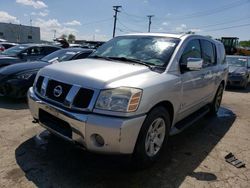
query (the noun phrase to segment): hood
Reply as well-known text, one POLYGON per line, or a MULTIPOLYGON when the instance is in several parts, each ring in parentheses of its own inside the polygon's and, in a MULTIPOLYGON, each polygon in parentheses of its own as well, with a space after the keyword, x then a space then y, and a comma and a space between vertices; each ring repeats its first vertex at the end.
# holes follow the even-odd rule
POLYGON ((20 59, 16 56, 12 56, 0 55, 0 60, 8 60, 11 59, 9 60, 16 59, 20 59))
MULTIPOLYGON (((79 60, 76 60, 68 62, 63 62, 59 64, 55 64, 47 66, 39 71, 39 75, 49 76, 50 78, 68 83, 75 84, 92 88, 96 88, 99 89, 103 88, 108 87, 109 84, 114 83, 120 80, 125 80, 134 77, 142 76, 141 78, 146 76, 148 74, 160 74, 150 70, 148 67, 141 65, 129 63, 102 60, 98 59, 83 59, 79 60)), ((132 83, 140 82, 143 80, 138 80, 135 78, 132 83)), ((126 82, 124 82, 119 84, 125 84, 122 86, 126 86, 126 82)))
POLYGON ((245 67, 239 67, 233 66, 229 66, 229 73, 234 73, 232 74, 237 73, 246 72, 247 70, 247 68, 245 67))
POLYGON ((12 64, 19 62, 21 62, 21 59, 17 58, 19 57, 14 56, 10 56, 0 55, 0 67, 3 66, 9 65, 12 64))
POLYGON ((22 72, 35 70, 43 68, 45 66, 49 65, 48 63, 40 61, 33 61, 35 62, 30 62, 20 63, 12 65, 10 65, 0 69, 0 74, 3 75, 9 75, 18 73, 22 72))

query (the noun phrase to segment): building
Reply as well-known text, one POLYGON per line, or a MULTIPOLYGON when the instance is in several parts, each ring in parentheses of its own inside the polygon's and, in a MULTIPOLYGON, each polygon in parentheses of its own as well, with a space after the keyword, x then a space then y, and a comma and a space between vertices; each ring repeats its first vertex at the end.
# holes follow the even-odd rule
POLYGON ((8 42, 25 43, 40 43, 40 29, 39 27, 27 26, 19 24, 3 23, 0 22, 0 38, 3 39, 7 40, 8 42))

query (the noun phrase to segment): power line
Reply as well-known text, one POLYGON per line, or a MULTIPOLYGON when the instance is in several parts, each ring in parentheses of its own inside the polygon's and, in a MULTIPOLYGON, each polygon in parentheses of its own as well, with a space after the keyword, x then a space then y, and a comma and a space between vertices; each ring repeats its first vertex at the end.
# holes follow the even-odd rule
POLYGON ((136 15, 135 14, 131 14, 127 12, 125 12, 127 11, 122 8, 122 12, 126 15, 130 17, 139 19, 143 20, 147 19, 145 17, 136 15))
POLYGON ((140 32, 142 31, 135 30, 130 28, 124 24, 118 19, 117 18, 118 23, 126 29, 127 31, 132 32, 140 32))
MULTIPOLYGON (((198 18, 211 15, 213 14, 217 14, 221 12, 226 11, 233 8, 244 5, 245 4, 250 3, 250 0, 237 0, 239 1, 234 1, 228 4, 226 4, 222 6, 212 9, 201 11, 196 12, 189 14, 176 16, 176 18, 168 18, 170 20, 174 20, 172 21, 178 20, 182 20, 194 18, 198 18)), ((144 17, 137 15, 126 12, 124 9, 122 9, 124 14, 130 17, 135 20, 136 18, 138 19, 145 20, 145 17, 144 17)), ((155 17, 156 20, 166 20, 167 18, 163 18, 155 17)))
POLYGON ((105 19, 99 20, 91 22, 87 22, 80 25, 91 25, 92 24, 106 22, 112 20, 112 18, 107 18, 105 19))
POLYGON ((233 23, 245 20, 249 19, 250 17, 243 17, 245 18, 236 19, 229 21, 225 22, 221 22, 214 24, 207 25, 198 27, 196 28, 205 28, 212 27, 220 25, 225 25, 226 24, 233 23))
POLYGON ((250 1, 248 0, 238 0, 233 2, 214 9, 207 10, 201 11, 195 13, 183 15, 178 17, 174 19, 171 20, 182 20, 186 19, 197 18, 207 16, 214 14, 217 14, 221 12, 226 11, 233 8, 244 5, 245 4, 250 3, 250 1), (244 1, 246 2, 241 2, 244 1))
POLYGON ((239 25, 236 25, 228 27, 221 28, 208 30, 204 31, 205 32, 215 31, 224 30, 228 29, 235 28, 243 27, 250 26, 250 24, 243 24, 239 25))

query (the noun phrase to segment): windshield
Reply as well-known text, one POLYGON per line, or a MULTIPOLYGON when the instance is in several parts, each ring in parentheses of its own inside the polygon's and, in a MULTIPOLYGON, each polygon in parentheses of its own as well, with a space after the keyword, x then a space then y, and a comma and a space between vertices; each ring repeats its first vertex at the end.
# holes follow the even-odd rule
POLYGON ((247 59, 248 58, 234 57, 227 57, 227 62, 229 66, 244 67, 246 67, 247 59))
POLYGON ((179 42, 179 39, 163 37, 149 36, 120 36, 122 37, 117 37, 107 42, 97 49, 90 57, 94 57, 97 56, 102 57, 117 58, 123 58, 143 61, 143 62, 151 65, 160 66, 166 66, 168 63, 174 50, 179 42))
POLYGON ((29 46, 25 45, 18 45, 13 47, 12 47, 2 52, 1 54, 6 55, 12 56, 16 56, 22 51, 24 50, 29 46))
POLYGON ((41 59, 43 61, 50 62, 54 60, 54 61, 58 61, 58 62, 70 60, 73 56, 77 54, 79 51, 67 49, 67 50, 62 49, 64 50, 59 50, 52 53, 46 56, 41 59))

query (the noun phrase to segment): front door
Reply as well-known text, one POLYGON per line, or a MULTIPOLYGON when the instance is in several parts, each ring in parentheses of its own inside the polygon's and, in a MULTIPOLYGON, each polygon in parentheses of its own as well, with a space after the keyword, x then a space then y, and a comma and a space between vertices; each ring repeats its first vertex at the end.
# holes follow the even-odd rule
MULTIPOLYGON (((181 73, 182 87, 182 100, 179 112, 178 119, 182 119, 189 115, 191 113, 199 109, 204 103, 204 99, 206 96, 206 89, 208 86, 207 79, 205 79, 207 71, 207 70, 203 69, 195 71, 193 70, 188 70, 187 67, 185 71, 181 73)), ((180 62, 182 66, 186 64, 188 58, 202 58, 200 40, 196 39, 192 39, 194 40, 189 41, 184 49, 184 50, 181 57, 180 62)))

